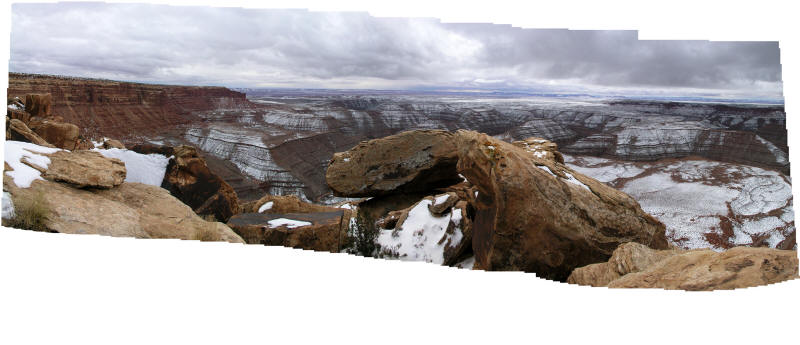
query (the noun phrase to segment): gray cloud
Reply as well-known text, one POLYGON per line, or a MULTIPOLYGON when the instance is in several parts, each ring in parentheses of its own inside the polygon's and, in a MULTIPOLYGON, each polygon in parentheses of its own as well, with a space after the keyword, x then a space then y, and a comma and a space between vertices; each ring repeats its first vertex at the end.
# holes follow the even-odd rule
POLYGON ((574 31, 562 29, 521 29, 506 25, 482 24, 444 24, 434 19, 416 18, 374 18, 365 13, 310 12, 303 10, 273 10, 176 6, 140 4, 58 3, 54 4, 16 4, 12 6, 10 71, 72 75, 153 82, 203 84, 251 87, 337 87, 360 88, 457 87, 539 87, 576 86, 602 88, 654 88, 710 89, 781 96, 782 88, 778 43, 773 42, 638 41, 636 31, 574 31))

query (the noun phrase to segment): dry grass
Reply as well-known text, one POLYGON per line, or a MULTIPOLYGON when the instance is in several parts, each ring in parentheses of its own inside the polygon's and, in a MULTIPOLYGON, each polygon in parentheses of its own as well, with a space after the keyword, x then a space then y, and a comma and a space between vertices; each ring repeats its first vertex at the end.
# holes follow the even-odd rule
POLYGON ((212 221, 209 221, 195 229, 195 232, 192 238, 193 240, 206 241, 221 241, 222 239, 216 227, 216 222, 212 221))
POLYGON ((51 213, 50 207, 46 200, 43 192, 39 192, 32 196, 20 197, 14 200, 14 210, 15 216, 7 222, 6 226, 21 229, 49 232, 50 230, 47 226, 47 220, 51 213))

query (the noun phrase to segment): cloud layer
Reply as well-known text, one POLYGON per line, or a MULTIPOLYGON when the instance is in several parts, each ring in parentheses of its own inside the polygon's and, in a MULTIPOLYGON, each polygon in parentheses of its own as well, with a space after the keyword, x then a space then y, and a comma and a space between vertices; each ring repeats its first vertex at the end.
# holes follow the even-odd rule
POLYGON ((636 31, 576 31, 553 29, 522 29, 505 25, 483 24, 450 24, 424 18, 374 18, 365 13, 313 12, 302 10, 271 10, 176 6, 141 4, 59 3, 55 4, 16 4, 12 6, 10 71, 71 75, 152 82, 222 85, 240 87, 389 88, 394 89, 420 87, 519 88, 564 87, 711 90, 780 97, 782 89, 778 42, 638 41, 636 31))

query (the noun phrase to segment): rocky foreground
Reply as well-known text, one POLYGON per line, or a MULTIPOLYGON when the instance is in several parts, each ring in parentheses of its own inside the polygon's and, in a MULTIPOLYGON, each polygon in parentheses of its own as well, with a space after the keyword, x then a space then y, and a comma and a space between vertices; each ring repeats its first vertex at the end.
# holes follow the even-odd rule
POLYGON ((797 251, 762 248, 735 247, 725 251, 681 251, 670 244, 665 225, 645 211, 631 196, 583 174, 568 165, 554 142, 534 137, 510 143, 476 131, 414 130, 359 143, 346 151, 334 154, 323 173, 327 185, 337 197, 362 198, 336 207, 311 204, 293 196, 264 195, 256 201, 240 202, 235 189, 211 169, 208 162, 194 147, 146 144, 127 147, 114 139, 85 137, 79 127, 52 112, 52 94, 29 94, 23 99, 9 99, 3 181, 3 223, 17 227, 34 210, 35 229, 42 231, 150 238, 179 238, 283 246, 318 251, 345 252, 493 271, 510 270, 531 272, 548 279, 595 286, 654 287, 694 290, 726 289, 772 283, 797 277, 797 251), (634 262, 623 268, 618 262, 634 262))

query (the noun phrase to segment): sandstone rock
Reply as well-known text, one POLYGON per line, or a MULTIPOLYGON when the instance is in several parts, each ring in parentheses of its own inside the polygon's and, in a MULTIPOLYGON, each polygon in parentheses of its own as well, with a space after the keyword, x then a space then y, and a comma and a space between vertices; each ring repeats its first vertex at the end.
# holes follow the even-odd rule
POLYGON ((458 195, 454 192, 448 192, 448 193, 437 195, 433 198, 434 202, 429 205, 428 208, 431 214, 437 215, 441 215, 447 212, 455 205, 458 200, 458 195))
POLYGON ((43 172, 42 177, 48 180, 68 183, 78 188, 110 188, 122 184, 126 176, 126 170, 125 165, 121 160, 113 158, 108 158, 97 152, 91 151, 59 151, 49 155, 48 156, 51 162, 46 170, 43 172))
POLYGON ((360 143, 349 151, 334 154, 326 173, 327 183, 337 196, 359 197, 425 191, 438 187, 451 185, 460 181, 456 174, 455 167, 458 159, 452 133, 440 130, 421 130, 405 132, 383 138, 360 143))
POLYGON ((48 143, 42 138, 28 128, 21 120, 15 119, 11 119, 8 123, 8 127, 7 129, 10 137, 6 139, 18 141, 29 142, 38 145, 48 147, 55 147, 48 143))
POLYGON ((80 130, 76 125, 68 123, 52 121, 51 120, 35 121, 32 120, 30 126, 33 131, 49 143, 56 147, 68 150, 74 150, 79 140, 80 130))
POLYGON ((700 290, 732 289, 765 285, 798 278, 798 260, 796 251, 765 248, 737 247, 721 252, 716 252, 707 249, 691 250, 654 250, 637 243, 626 243, 619 247, 608 262, 593 264, 575 269, 569 277, 568 282, 582 285, 635 288, 660 288, 667 289, 700 290))
POLYGON ((273 245, 319 251, 339 252, 345 241, 349 219, 344 214, 344 210, 339 210, 328 212, 278 214, 272 213, 246 213, 234 215, 227 224, 249 244, 256 244, 273 245))
POLYGON ((174 158, 169 161, 162 187, 170 191, 170 193, 191 207, 199 215, 213 215, 217 220, 226 221, 233 215, 241 212, 238 198, 234 190, 223 180, 209 169, 204 161, 193 147, 187 146, 180 146, 173 149, 174 158))
POLYGON ((167 157, 174 155, 174 148, 170 146, 161 145, 145 144, 136 144, 130 148, 131 150, 141 154, 159 154, 163 155, 167 157))
POLYGON ((25 124, 29 122, 31 117, 30 114, 24 111, 10 108, 7 111, 7 116, 11 119, 15 119, 21 121, 25 124))
POLYGON ((295 195, 283 196, 266 195, 257 201, 242 204, 242 213, 276 213, 280 214, 287 213, 305 213, 330 212, 340 210, 338 208, 308 203, 302 201, 295 195), (258 212, 260 208, 264 212, 258 212), (270 204, 266 207, 269 202, 270 204))
POLYGON ((631 197, 604 184, 575 172, 545 155, 537 155, 524 149, 476 132, 461 130, 454 135, 459 154, 458 171, 478 189, 475 218, 473 228, 473 248, 476 259, 475 268, 487 270, 519 270, 536 273, 543 278, 564 281, 574 268, 607 260, 620 243, 639 242, 658 249, 668 248, 663 224, 644 212, 631 197))
POLYGON ((26 95, 25 107, 25 111, 33 116, 44 117, 51 115, 52 97, 49 93, 47 94, 30 94, 26 95))
POLYGON ((564 159, 562 154, 558 150, 557 144, 545 139, 537 137, 530 137, 523 140, 512 142, 513 145, 520 147, 531 153, 538 158, 554 161, 558 163, 564 164, 564 159))
POLYGON ((113 139, 108 139, 103 142, 102 147, 104 149, 116 148, 119 149, 126 149, 125 145, 120 142, 120 141, 113 139))
POLYGON ((136 183, 124 183, 112 189, 81 189, 73 188, 66 184, 45 180, 35 180, 29 188, 18 188, 11 179, 4 179, 4 190, 9 191, 13 199, 44 193, 50 214, 47 220, 47 227, 56 232, 76 234, 96 234, 123 237, 154 238, 203 239, 243 243, 242 239, 224 224, 204 221, 187 206, 159 187, 136 183))

